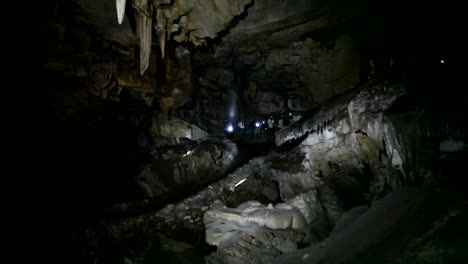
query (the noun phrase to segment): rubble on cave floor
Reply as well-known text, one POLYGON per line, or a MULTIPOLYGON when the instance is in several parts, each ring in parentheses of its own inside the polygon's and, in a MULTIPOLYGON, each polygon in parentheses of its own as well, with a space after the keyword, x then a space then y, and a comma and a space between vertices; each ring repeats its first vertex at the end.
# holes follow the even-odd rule
MULTIPOLYGON (((102 227, 106 237, 116 241, 138 239, 142 233, 163 244, 178 245, 186 250, 197 252, 206 257, 205 263, 278 263, 284 260, 293 263, 307 263, 322 260, 330 264, 340 260, 349 263, 361 258, 367 259, 368 252, 379 243, 392 243, 385 239, 385 231, 395 234, 407 228, 415 228, 418 223, 413 221, 408 226, 398 223, 409 216, 423 215, 427 211, 432 217, 421 222, 429 226, 443 213, 442 204, 433 210, 427 207, 430 200, 427 193, 416 189, 401 189, 410 182, 410 177, 422 179, 421 185, 430 186, 446 171, 434 171, 425 163, 437 158, 436 154, 427 157, 418 164, 410 163, 409 155, 418 155, 414 149, 405 145, 405 135, 400 134, 405 124, 402 120, 395 121, 393 106, 405 93, 403 87, 397 85, 393 87, 375 87, 354 93, 346 99, 331 105, 332 109, 339 109, 331 120, 320 124, 322 114, 313 114, 278 132, 276 136, 289 133, 300 140, 286 150, 280 148, 265 155, 254 158, 195 194, 178 202, 172 203, 157 211, 134 217, 129 217, 108 223, 102 227), (342 252, 341 256, 335 256, 333 252, 342 252), (189 238, 180 233, 191 234, 189 238), (373 238, 362 238, 370 234, 373 238), (349 241, 346 245, 338 241, 349 241)), ((166 152, 161 154, 183 156, 188 150, 179 148, 177 153, 166 152)), ((432 144, 434 151, 438 151, 439 144, 432 144)), ((456 209, 457 214, 463 215, 463 210, 456 209)), ((396 236, 396 241, 408 238, 396 236)), ((318 113, 328 112, 325 107, 318 113)))

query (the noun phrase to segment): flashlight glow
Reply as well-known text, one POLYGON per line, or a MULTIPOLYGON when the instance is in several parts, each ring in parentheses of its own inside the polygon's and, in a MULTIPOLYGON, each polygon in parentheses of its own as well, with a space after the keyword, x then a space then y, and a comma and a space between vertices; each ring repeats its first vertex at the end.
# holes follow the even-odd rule
POLYGON ((227 127, 228 132, 233 132, 233 127, 230 123, 227 127))
POLYGON ((260 127, 260 123, 258 122, 256 122, 255 125, 255 127, 260 127))

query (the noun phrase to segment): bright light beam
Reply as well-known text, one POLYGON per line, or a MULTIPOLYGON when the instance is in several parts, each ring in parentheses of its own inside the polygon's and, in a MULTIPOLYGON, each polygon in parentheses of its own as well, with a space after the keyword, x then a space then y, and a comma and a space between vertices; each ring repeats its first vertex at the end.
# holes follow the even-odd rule
POLYGON ((246 181, 246 178, 243 179, 236 184, 235 183, 235 187, 236 187, 241 184, 245 181, 246 181))

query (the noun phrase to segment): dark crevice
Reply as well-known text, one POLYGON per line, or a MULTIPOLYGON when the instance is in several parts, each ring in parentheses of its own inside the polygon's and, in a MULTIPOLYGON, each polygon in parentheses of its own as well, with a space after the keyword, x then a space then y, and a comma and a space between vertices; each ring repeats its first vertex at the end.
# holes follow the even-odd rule
POLYGON ((314 130, 310 131, 310 132, 309 131, 305 132, 302 136, 297 137, 293 139, 291 139, 286 142, 282 144, 276 148, 276 152, 280 153, 287 152, 292 150, 300 144, 309 134, 309 133, 314 133, 316 131, 314 130))
POLYGON ((244 11, 240 14, 236 16, 234 16, 232 20, 227 23, 224 29, 217 33, 217 36, 211 41, 209 41, 213 44, 219 44, 226 35, 230 32, 231 28, 234 28, 237 24, 248 16, 248 9, 253 6, 255 5, 255 0, 253 0, 248 4, 244 7, 244 11))

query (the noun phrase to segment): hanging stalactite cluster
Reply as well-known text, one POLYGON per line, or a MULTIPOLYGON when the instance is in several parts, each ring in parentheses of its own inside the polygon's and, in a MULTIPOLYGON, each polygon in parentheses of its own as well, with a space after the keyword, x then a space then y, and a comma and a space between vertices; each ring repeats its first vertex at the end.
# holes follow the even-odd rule
MULTIPOLYGON (((136 12, 138 38, 140 38, 140 72, 143 76, 149 65, 149 59, 151 51, 152 32, 153 20, 158 39, 162 58, 165 58, 166 44, 171 38, 178 42, 189 42, 196 46, 206 45, 207 38, 215 38, 220 31, 224 30, 226 26, 237 16, 245 12, 246 6, 252 2, 252 0, 220 0, 216 1, 206 0, 197 1, 185 0, 132 0, 132 5, 136 12)), ((120 25, 124 19, 126 0, 116 0, 117 21, 120 25)))

